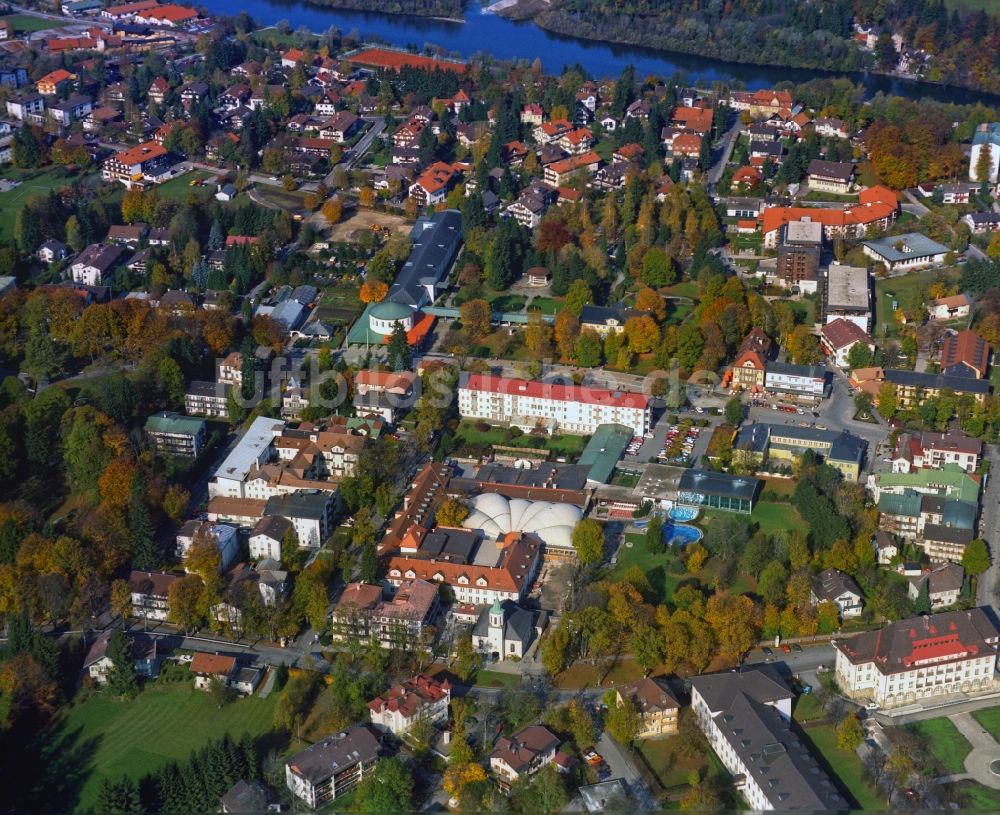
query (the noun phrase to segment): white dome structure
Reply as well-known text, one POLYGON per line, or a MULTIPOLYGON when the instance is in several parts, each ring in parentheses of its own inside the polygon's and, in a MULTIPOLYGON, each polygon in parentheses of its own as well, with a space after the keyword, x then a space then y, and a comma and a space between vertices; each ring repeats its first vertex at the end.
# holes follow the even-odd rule
POLYGON ((481 530, 487 537, 500 538, 511 532, 532 534, 541 540, 547 548, 567 550, 572 550, 572 531, 583 517, 581 509, 571 504, 521 499, 509 499, 496 493, 484 493, 473 498, 470 503, 470 514, 462 524, 464 528, 481 530))

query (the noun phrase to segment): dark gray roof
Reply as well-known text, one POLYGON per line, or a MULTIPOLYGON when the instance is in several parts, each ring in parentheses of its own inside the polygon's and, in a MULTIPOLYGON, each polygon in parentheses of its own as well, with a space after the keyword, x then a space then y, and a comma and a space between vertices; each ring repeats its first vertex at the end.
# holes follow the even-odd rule
POLYGON ((318 290, 315 286, 307 285, 300 285, 294 289, 289 298, 304 306, 308 306, 315 301, 319 294, 318 290))
POLYGON ((330 493, 319 491, 301 490, 294 493, 273 496, 266 501, 264 515, 278 515, 288 518, 297 517, 318 520, 324 517, 328 514, 331 501, 330 493))
POLYGON ((967 544, 973 540, 974 536, 974 532, 970 529, 965 529, 932 524, 926 524, 924 528, 924 540, 928 541, 960 545, 967 544))
POLYGON ((821 366, 800 365, 778 362, 773 362, 767 364, 767 371, 770 373, 780 374, 791 376, 807 377, 825 380, 828 374, 827 370, 821 366))
MULTIPOLYGON (((511 600, 507 600, 502 604, 504 612, 504 626, 503 637, 505 642, 519 642, 523 652, 530 644, 534 637, 537 612, 522 608, 511 600)), ((481 637, 488 636, 490 606, 483 606, 473 630, 474 636, 481 637)))
POLYGON ((862 593, 856 582, 848 574, 836 569, 828 569, 812 578, 812 590, 819 601, 834 600, 846 593, 851 593, 861 598, 862 593))
POLYGON ((477 531, 447 527, 439 527, 427 533, 420 545, 417 556, 424 558, 433 558, 452 563, 468 564, 472 562, 480 536, 477 531))
POLYGON ((294 773, 305 779, 314 785, 323 783, 343 771, 362 762, 370 762, 377 758, 380 750, 379 741, 370 728, 361 726, 353 726, 345 730, 327 737, 290 757, 286 763, 294 773))
POLYGON ((240 780, 221 798, 220 802, 225 813, 261 813, 267 811, 268 807, 274 800, 272 793, 264 784, 256 780, 240 780))
POLYGON ((461 213, 456 210, 444 210, 436 213, 430 220, 418 222, 412 234, 413 246, 410 256, 404 264, 390 290, 388 299, 415 308, 422 306, 427 299, 423 286, 424 281, 440 282, 458 251, 462 238, 461 213))
POLYGON ((818 159, 813 159, 808 166, 808 175, 833 179, 845 182, 849 181, 853 174, 854 168, 854 164, 849 162, 835 162, 818 159))
POLYGON ((474 478, 476 482, 496 484, 503 484, 527 487, 572 490, 583 490, 586 486, 589 466, 573 465, 563 465, 546 462, 530 469, 515 468, 497 464, 487 464, 480 467, 474 478))
POLYGON ((212 381, 193 380, 189 382, 185 392, 187 394, 205 397, 215 397, 226 398, 226 393, 227 385, 223 383, 219 383, 212 381))
POLYGON ((274 540, 281 542, 288 530, 292 528, 291 522, 286 518, 279 515, 268 515, 260 519, 256 524, 251 532, 251 536, 265 535, 274 540))
POLYGON ((846 809, 847 804, 831 780, 819 765, 790 723, 771 705, 754 700, 744 692, 738 692, 730 705, 715 720, 724 737, 775 810, 781 811, 798 810, 817 811, 846 809))
POLYGON ((885 380, 895 385, 899 385, 929 389, 949 388, 959 393, 990 394, 990 384, 988 380, 981 380, 950 376, 932 374, 896 369, 886 369, 884 372, 885 380))
POLYGON ((793 695, 772 665, 759 665, 747 668, 738 673, 727 672, 697 676, 691 679, 691 687, 698 692, 712 712, 718 712, 726 709, 731 705, 737 694, 744 694, 758 702, 769 704, 785 699, 792 699, 793 695))
POLYGON ((761 481, 755 478, 708 471, 697 469, 688 469, 681 475, 678 492, 694 492, 748 500, 753 500, 757 494, 761 481))

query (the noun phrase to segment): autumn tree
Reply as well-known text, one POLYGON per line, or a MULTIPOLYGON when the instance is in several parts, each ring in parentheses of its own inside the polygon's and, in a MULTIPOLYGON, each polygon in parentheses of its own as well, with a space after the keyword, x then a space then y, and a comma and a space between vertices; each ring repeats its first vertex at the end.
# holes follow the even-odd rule
POLYGON ((641 720, 638 710, 630 697, 626 696, 621 701, 609 705, 609 709, 606 715, 605 725, 609 733, 622 744, 629 745, 636 739, 641 729, 641 720))
POLYGON ((637 291, 635 299, 635 308, 638 310, 651 312, 657 321, 662 322, 666 317, 666 300, 648 286, 644 286, 637 291))
POLYGON ((705 620, 712 629, 722 654, 737 660, 750 650, 760 637, 760 622, 758 610, 751 599, 745 595, 731 595, 718 593, 710 597, 706 606, 705 620))
POLYGON ((660 337, 659 328, 654 320, 648 316, 632 317, 626 320, 624 328, 630 350, 637 354, 649 353, 658 344, 660 337))
POLYGON ((374 190, 371 186, 365 185, 360 189, 359 196, 359 205, 366 208, 370 208, 374 206, 375 200, 375 194, 374 190))
POLYGON ((454 497, 447 497, 439 507, 436 513, 436 521, 439 525, 447 527, 460 527, 462 523, 469 515, 469 508, 466 503, 454 497))
POLYGON ((890 382, 884 382, 879 388, 877 392, 876 404, 879 415, 886 419, 892 418, 897 410, 897 400, 894 385, 890 382))
POLYGON ((852 752, 864 741, 864 733, 860 722, 853 712, 851 712, 843 718, 836 728, 836 740, 838 748, 845 751, 852 752))
POLYGON ((330 225, 339 223, 343 215, 343 205, 341 199, 335 196, 327 200, 323 205, 321 211, 323 216, 330 225))
POLYGON ((540 312, 534 311, 529 314, 527 324, 524 331, 524 339, 525 347, 532 353, 535 358, 541 358, 549 354, 552 335, 552 327, 543 320, 540 312))
POLYGON ((367 279, 362 285, 360 289, 359 296, 362 303, 378 303, 385 299, 388 293, 388 285, 383 281, 376 279, 367 279))
POLYGON ((562 359, 569 359, 574 356, 576 344, 580 334, 580 322, 577 316, 568 309, 562 309, 555 318, 554 335, 562 359))
POLYGON ((492 317, 492 311, 489 304, 484 299, 474 299, 462 303, 459 309, 462 324, 471 338, 476 340, 484 338, 489 334, 492 317))
POLYGON ((604 531, 601 525, 596 520, 588 518, 580 521, 572 531, 572 542, 580 563, 586 565, 600 562, 603 558, 605 542, 604 531))

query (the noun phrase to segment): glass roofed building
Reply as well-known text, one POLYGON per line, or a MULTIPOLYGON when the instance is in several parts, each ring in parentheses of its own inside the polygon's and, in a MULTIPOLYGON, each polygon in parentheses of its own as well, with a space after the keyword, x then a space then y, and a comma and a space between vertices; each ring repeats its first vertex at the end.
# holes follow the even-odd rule
POLYGON ((693 469, 683 471, 678 487, 677 504, 684 506, 706 507, 726 511, 748 514, 752 511, 760 490, 761 480, 754 478, 693 469))

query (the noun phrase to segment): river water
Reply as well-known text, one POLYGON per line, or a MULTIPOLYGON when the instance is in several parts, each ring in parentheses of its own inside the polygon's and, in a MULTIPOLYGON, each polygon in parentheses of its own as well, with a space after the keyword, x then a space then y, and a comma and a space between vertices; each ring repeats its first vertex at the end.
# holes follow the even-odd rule
MULTIPOLYGON (((374 38, 400 47, 432 44, 467 57, 482 51, 502 60, 540 58, 547 73, 558 73, 564 66, 578 63, 594 77, 616 77, 626 64, 634 64, 640 77, 648 74, 665 75, 684 70, 693 82, 707 83, 737 78, 750 90, 768 88, 780 81, 801 82, 834 75, 820 71, 750 65, 632 46, 621 46, 578 39, 547 32, 529 22, 514 22, 483 10, 477 2, 468 3, 464 22, 330 8, 292 0, 241 0, 238 8, 251 15, 258 25, 270 25, 286 19, 294 29, 302 26, 319 33, 333 26, 346 33, 356 30, 364 38, 374 38)), ((969 104, 981 101, 988 105, 998 105, 1000 98, 972 91, 872 74, 847 74, 853 81, 862 83, 870 96, 878 91, 914 98, 926 96, 942 101, 969 104)), ((202 0, 198 4, 217 14, 233 14, 237 9, 232 0, 202 0)))

